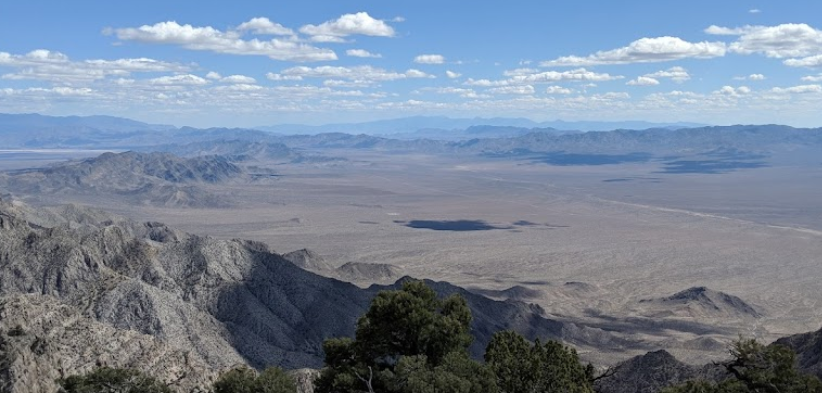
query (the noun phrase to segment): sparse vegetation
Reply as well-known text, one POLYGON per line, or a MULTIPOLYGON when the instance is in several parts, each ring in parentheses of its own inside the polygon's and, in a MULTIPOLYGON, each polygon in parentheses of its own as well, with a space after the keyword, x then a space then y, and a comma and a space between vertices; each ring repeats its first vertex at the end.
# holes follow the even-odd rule
POLYGON ((60 388, 60 393, 117 393, 121 392, 136 393, 172 393, 172 390, 166 385, 150 376, 144 374, 137 370, 116 368, 102 367, 96 369, 88 374, 71 376, 59 381, 60 388))
POLYGON ((814 376, 802 374, 796 368, 796 354, 788 348, 780 345, 772 345, 766 346, 753 339, 740 339, 734 343, 731 352, 734 359, 722 364, 729 374, 730 378, 719 383, 714 383, 703 381, 691 381, 681 385, 664 390, 663 393, 822 393, 822 382, 814 376))
POLYGON ((213 393, 294 393, 296 390, 296 385, 294 379, 278 367, 271 367, 258 374, 255 370, 245 367, 239 367, 223 373, 213 386, 213 393))

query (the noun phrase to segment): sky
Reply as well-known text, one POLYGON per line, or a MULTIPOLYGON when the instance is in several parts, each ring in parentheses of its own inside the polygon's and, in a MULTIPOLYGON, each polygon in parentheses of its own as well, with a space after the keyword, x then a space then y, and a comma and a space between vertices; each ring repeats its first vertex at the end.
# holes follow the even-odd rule
POLYGON ((0 112, 58 115, 114 115, 160 124, 242 127, 290 123, 315 124, 365 121, 422 115, 460 117, 522 117, 540 121, 552 120, 690 122, 713 124, 784 124, 806 127, 822 127, 822 2, 815 0, 791 1, 610 1, 565 2, 543 1, 359 1, 337 0, 315 1, 174 1, 4 0, 0 4, 0 112))

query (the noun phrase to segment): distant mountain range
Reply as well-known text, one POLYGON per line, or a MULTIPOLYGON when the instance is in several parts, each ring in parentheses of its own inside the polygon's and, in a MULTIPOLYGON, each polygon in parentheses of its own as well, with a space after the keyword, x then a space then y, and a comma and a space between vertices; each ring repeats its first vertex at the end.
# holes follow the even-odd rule
POLYGON ((396 137, 396 134, 405 134, 403 138, 409 138, 416 134, 420 134, 427 138, 439 134, 435 139, 453 139, 458 136, 466 134, 465 130, 478 126, 490 126, 524 128, 548 128, 565 131, 607 131, 621 129, 669 128, 674 129, 706 126, 703 124, 683 122, 665 123, 656 123, 641 121, 620 121, 616 122, 578 121, 567 122, 562 120, 537 122, 524 118, 453 118, 441 116, 416 116, 396 119, 356 123, 344 123, 315 126, 292 124, 253 127, 253 128, 286 135, 293 134, 350 133, 357 134, 382 135, 396 137))
POLYGON ((640 129, 657 128, 676 129, 703 126, 695 123, 654 123, 638 121, 622 122, 536 122, 521 118, 490 118, 454 119, 446 117, 412 117, 362 123, 334 124, 320 126, 290 125, 262 126, 253 128, 218 128, 202 129, 152 124, 112 116, 79 116, 59 117, 34 114, 0 114, 0 140, 5 148, 89 148, 96 147, 130 149, 158 144, 161 140, 174 143, 188 143, 216 139, 237 139, 262 141, 272 137, 272 133, 281 135, 338 133, 376 135, 381 135, 396 139, 413 139, 462 140, 474 138, 511 137, 539 131, 557 134, 585 131, 608 131, 618 129, 640 129))

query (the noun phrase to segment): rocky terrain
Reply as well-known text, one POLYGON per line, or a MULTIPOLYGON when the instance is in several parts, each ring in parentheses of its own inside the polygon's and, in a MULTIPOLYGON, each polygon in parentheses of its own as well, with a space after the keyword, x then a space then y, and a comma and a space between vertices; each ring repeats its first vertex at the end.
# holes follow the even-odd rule
POLYGON ((335 267, 326 261, 323 257, 308 249, 303 249, 288 253, 283 254, 283 258, 306 270, 325 276, 339 279, 357 284, 386 283, 393 283, 404 275, 401 268, 392 264, 372 263, 348 262, 340 266, 335 267))
POLYGON ((689 380, 704 380, 717 381, 725 378, 725 372, 722 367, 711 364, 696 366, 686 364, 678 360, 665 350, 657 350, 625 361, 613 368, 613 373, 597 381, 596 386, 600 393, 657 393, 663 388, 679 384, 689 380))
MULTIPOLYGON (((154 367, 166 368, 166 378, 180 378, 181 383, 191 384, 207 379, 208 373, 184 376, 188 366, 213 372, 243 363, 258 367, 278 365, 288 368, 318 367, 322 361, 321 343, 325 338, 352 335, 356 321, 377 291, 399 286, 402 280, 390 286, 373 286, 366 289, 305 271, 270 250, 265 244, 241 240, 220 240, 188 234, 155 222, 138 223, 88 209, 72 207, 41 212, 18 202, 3 201, 0 205, 0 294, 4 307, 0 320, 7 344, 5 372, 14 387, 26 383, 26 373, 41 369, 50 375, 78 373, 96 364, 130 365, 150 370, 154 367), (68 333, 73 325, 107 327, 79 337, 74 341, 68 333), (157 363, 161 349, 172 364, 157 363), (132 354, 115 361, 119 351, 132 354), (43 351, 37 337, 47 338, 43 351), (93 349, 77 350, 89 344, 93 349), (55 318, 35 318, 41 314, 55 318)), ((524 303, 495 301, 446 283, 429 281, 440 295, 459 293, 466 297, 474 315, 472 353, 479 357, 493 332, 510 328, 531 337, 560 339, 578 346, 640 346, 617 338, 600 329, 547 319, 539 307, 524 303)))
POLYGON ((758 318, 763 316, 760 312, 740 298, 720 291, 715 291, 705 287, 692 287, 667 297, 640 300, 647 316, 660 318, 671 317, 686 317, 691 318, 710 317, 730 319, 743 318, 758 318))
POLYGON ((27 195, 42 199, 59 199, 68 195, 98 197, 108 195, 133 203, 175 207, 227 206, 230 201, 203 189, 203 185, 233 181, 246 175, 243 169, 222 156, 208 156, 184 158, 164 153, 139 153, 130 151, 122 153, 105 153, 97 157, 79 161, 62 163, 53 166, 0 174, 0 187, 17 194, 27 195))

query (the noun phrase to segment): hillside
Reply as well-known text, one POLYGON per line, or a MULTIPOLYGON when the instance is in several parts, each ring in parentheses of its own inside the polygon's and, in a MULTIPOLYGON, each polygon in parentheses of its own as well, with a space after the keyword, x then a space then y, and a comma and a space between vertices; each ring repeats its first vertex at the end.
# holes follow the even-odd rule
POLYGON ((195 207, 227 205, 227 201, 202 189, 200 185, 230 181, 244 175, 243 169, 220 156, 209 156, 184 158, 162 153, 148 153, 127 152, 123 153, 105 153, 97 157, 74 162, 68 162, 49 167, 0 174, 0 187, 19 195, 35 195, 39 198, 67 194, 99 196, 106 195, 118 197, 134 203, 164 206, 195 207))
POLYGON ((758 318, 763 316, 757 309, 738 297, 733 295, 703 287, 692 287, 669 296, 655 299, 645 299, 640 301, 646 315, 657 317, 686 317, 690 318, 711 317, 726 319, 745 318, 758 318))
MULTIPOLYGON (((242 362, 255 366, 278 365, 288 368, 318 367, 322 359, 321 343, 327 337, 352 336, 356 320, 365 312, 372 297, 380 290, 397 287, 403 280, 391 286, 374 286, 364 289, 300 269, 260 243, 240 240, 221 240, 184 233, 158 223, 140 223, 86 214, 82 223, 67 218, 62 224, 50 216, 44 219, 27 206, 3 201, 0 211, 0 295, 11 299, 26 294, 41 294, 59 302, 68 311, 111 327, 140 333, 167 344, 170 350, 188 351, 214 371, 242 362)), ((513 329, 531 337, 561 339, 576 345, 643 346, 613 338, 607 331, 546 319, 538 307, 523 303, 494 301, 442 282, 428 282, 441 296, 460 292, 467 300, 474 316, 472 354, 480 356, 492 333, 504 329, 513 329)), ((83 363, 68 351, 60 355, 68 358, 66 365, 83 363)), ((63 371, 73 374, 81 369, 72 366, 63 371)))

